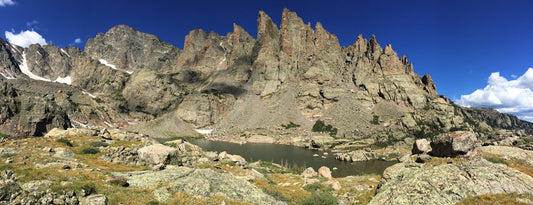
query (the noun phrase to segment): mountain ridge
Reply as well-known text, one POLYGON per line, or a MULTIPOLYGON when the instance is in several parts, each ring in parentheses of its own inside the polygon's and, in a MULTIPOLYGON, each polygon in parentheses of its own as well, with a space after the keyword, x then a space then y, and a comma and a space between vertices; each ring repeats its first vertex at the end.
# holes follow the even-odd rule
MULTIPOLYGON (((15 46, 2 39, 0 43, 0 79, 10 85, 19 78, 28 79, 21 71, 22 62, 26 60, 29 72, 53 81, 68 78, 73 89, 67 92, 52 91, 48 93, 58 108, 65 108, 69 121, 76 121, 67 126, 96 125, 127 129, 147 130, 145 123, 163 116, 167 119, 177 119, 175 127, 189 126, 193 129, 210 129, 213 137, 242 136, 246 138, 256 134, 271 134, 283 137, 307 137, 319 134, 311 131, 313 124, 320 120, 337 128, 336 138, 358 139, 370 137, 377 142, 382 140, 408 144, 415 138, 458 129, 479 131, 487 140, 497 129, 514 130, 524 130, 523 134, 533 135, 533 124, 502 114, 484 115, 456 105, 443 96, 439 96, 431 76, 427 74, 421 76, 415 73, 412 64, 405 56, 399 57, 390 44, 383 48, 373 35, 367 40, 360 34, 352 45, 341 47, 335 34, 329 33, 319 22, 312 28, 310 23, 304 24, 302 19, 288 9, 284 9, 279 28, 263 10, 258 14, 256 39, 235 23, 233 31, 224 36, 212 32, 208 33, 200 29, 192 30, 185 38, 184 48, 180 49, 161 40, 155 35, 143 33, 125 25, 118 25, 88 40, 84 50, 73 47, 59 48, 53 45, 32 45, 27 48, 15 46), (282 129, 281 125, 295 123, 303 126, 295 129, 282 129), (479 127, 484 123, 488 125, 489 129, 479 127)), ((3 109, 2 121, 9 121, 21 112, 3 109)), ((0 130, 12 135, 25 135, 31 131, 20 131, 0 130)), ((13 107, 20 99, 5 92, 3 98, 13 100, 13 107)), ((172 133, 158 134, 162 136, 178 136, 184 134, 175 129, 172 133)), ((23 85, 14 83, 15 91, 23 85)), ((26 95, 40 95, 27 90, 26 95)), ((508 132, 509 136, 523 132, 508 132)))

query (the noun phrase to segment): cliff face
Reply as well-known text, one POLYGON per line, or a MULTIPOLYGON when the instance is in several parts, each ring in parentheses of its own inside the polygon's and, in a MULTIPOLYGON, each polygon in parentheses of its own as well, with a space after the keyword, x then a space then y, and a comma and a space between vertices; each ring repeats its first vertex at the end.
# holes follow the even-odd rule
MULTIPOLYGON (((234 30, 225 36, 201 30, 193 30, 186 36, 183 51, 150 34, 146 34, 124 25, 119 25, 88 40, 84 50, 73 47, 59 48, 53 45, 32 45, 27 48, 17 47, 0 38, 0 80, 24 88, 18 81, 38 82, 51 81, 43 86, 49 89, 55 84, 64 83, 62 90, 69 90, 72 96, 64 97, 53 96, 64 100, 51 106, 48 110, 64 110, 65 116, 59 111, 55 113, 63 123, 46 123, 50 125, 79 126, 66 119, 90 125, 110 125, 114 127, 149 130, 143 121, 173 119, 175 127, 188 127, 198 129, 213 129, 212 136, 236 136, 260 134, 283 136, 308 136, 315 121, 320 120, 337 129, 334 137, 363 138, 370 136, 396 141, 411 137, 429 136, 444 131, 461 129, 477 130, 481 121, 497 129, 524 129, 527 134, 531 132, 531 124, 483 110, 468 109, 455 106, 446 98, 438 95, 431 76, 427 75, 421 76, 415 73, 412 65, 405 56, 399 57, 391 45, 381 46, 373 35, 367 40, 360 34, 353 45, 341 47, 336 36, 330 33, 319 23, 306 23, 295 13, 285 8, 279 28, 265 12, 259 12, 257 23, 257 38, 253 37, 241 27, 234 24, 234 30), (78 95, 87 97, 89 104, 70 99, 78 95), (282 129, 291 122, 302 126, 295 129, 282 129)), ((18 115, 17 97, 5 91, 2 127, 9 127, 6 120, 18 115)), ((20 134, 5 128, 0 132, 20 134)), ((36 97, 43 94, 25 92, 36 97)), ((36 133, 26 132, 29 136, 36 133)))

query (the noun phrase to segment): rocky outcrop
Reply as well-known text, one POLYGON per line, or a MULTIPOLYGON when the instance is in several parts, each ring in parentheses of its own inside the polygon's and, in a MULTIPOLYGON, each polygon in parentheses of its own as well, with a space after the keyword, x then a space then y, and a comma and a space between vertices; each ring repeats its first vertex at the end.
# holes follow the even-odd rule
POLYGON ((357 150, 346 153, 337 153, 336 157, 335 158, 342 161, 354 162, 361 161, 365 161, 373 159, 377 159, 377 157, 378 155, 373 151, 369 149, 365 149, 361 150, 357 150))
POLYGON ((469 161, 457 164, 427 165, 423 166, 407 163, 399 163, 388 168, 384 171, 382 181, 379 186, 376 195, 369 204, 454 204, 470 196, 486 194, 511 193, 533 193, 533 178, 512 168, 499 164, 494 164, 483 159, 474 159, 469 161))
POLYGON ((41 95, 34 93, 25 92, 18 89, 10 82, 0 81, 0 95, 3 100, 0 103, 0 132, 6 134, 16 136, 42 136, 51 129, 56 127, 63 128, 69 127, 71 123, 65 110, 56 103, 53 95, 41 95))
POLYGON ((165 170, 155 172, 153 171, 128 172, 124 173, 114 173, 114 175, 126 177, 130 186, 142 188, 152 188, 164 185, 167 187, 166 193, 173 192, 184 192, 200 198, 218 196, 240 201, 256 204, 286 204, 283 202, 277 201, 272 197, 262 192, 262 191, 245 180, 228 173, 221 173, 208 169, 194 169, 183 167, 168 166, 165 170))
POLYGON ((74 191, 70 191, 64 194, 59 194, 50 190, 52 183, 46 180, 40 181, 32 181, 25 183, 20 183, 11 170, 2 170, 0 173, 0 204, 78 204, 83 197, 78 197, 74 191))
POLYGON ((459 155, 464 155, 473 150, 475 144, 477 140, 475 133, 466 131, 458 131, 454 132, 441 134, 433 138, 430 144, 432 149, 431 153, 433 156, 444 157, 453 157, 459 155))

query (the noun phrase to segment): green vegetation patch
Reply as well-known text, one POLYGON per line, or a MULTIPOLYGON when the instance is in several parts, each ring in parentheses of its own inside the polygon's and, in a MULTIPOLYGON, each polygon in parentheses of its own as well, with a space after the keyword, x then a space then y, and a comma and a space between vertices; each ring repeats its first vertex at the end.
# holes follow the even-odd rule
POLYGON ((83 148, 81 151, 82 154, 96 154, 100 152, 101 151, 97 148, 87 147, 88 148, 83 148))
POLYGON ((57 142, 62 143, 70 147, 73 147, 73 145, 70 140, 69 140, 65 138, 60 138, 55 141, 57 142))
POLYGON ((313 132, 322 132, 329 133, 329 135, 333 137, 337 135, 337 128, 335 128, 331 125, 326 125, 323 121, 319 120, 317 120, 313 126, 312 131, 313 132))
POLYGON ((505 160, 501 158, 489 157, 483 157, 488 161, 494 163, 496 163, 508 165, 508 164, 505 160))
POLYGON ((15 156, 15 153, 4 153, 3 155, 2 153, 2 158, 9 158, 15 156))
POLYGON ((91 141, 90 146, 95 147, 105 147, 109 146, 106 142, 96 141, 97 142, 92 142, 91 141))
POLYGON ((1 133, 0 134, 0 138, 8 138, 11 136, 6 134, 1 133))
POLYGON ((369 122, 374 125, 379 125, 379 116, 375 115, 373 115, 373 119, 369 122))
POLYGON ((331 194, 332 189, 329 187, 324 186, 323 184, 317 183, 312 183, 304 186, 303 189, 307 191, 313 193, 308 197, 301 201, 300 204, 311 205, 322 205, 337 204, 337 198, 331 194))
POLYGON ((298 124, 296 124, 291 121, 291 122, 285 125, 285 124, 280 125, 286 129, 296 128, 302 126, 298 124))

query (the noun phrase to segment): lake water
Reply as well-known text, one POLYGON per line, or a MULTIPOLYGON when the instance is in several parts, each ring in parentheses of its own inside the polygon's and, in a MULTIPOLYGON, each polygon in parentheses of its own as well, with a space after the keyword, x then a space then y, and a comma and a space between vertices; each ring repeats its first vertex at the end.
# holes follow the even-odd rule
POLYGON ((239 144, 226 142, 205 140, 206 139, 191 139, 188 141, 199 146, 205 150, 221 152, 226 151, 230 154, 236 154, 242 156, 249 162, 258 161, 258 160, 280 164, 282 160, 287 161, 289 165, 297 164, 298 166, 313 167, 316 171, 322 166, 328 166, 332 171, 332 177, 343 177, 351 175, 376 174, 381 175, 385 168, 386 168, 398 162, 391 161, 373 160, 358 162, 348 162, 336 160, 332 153, 328 153, 327 155, 323 155, 323 151, 318 151, 287 145, 253 143, 239 144), (320 155, 319 157, 313 157, 314 153, 320 155), (337 167, 339 170, 332 170, 333 167, 337 167), (327 158, 321 158, 324 156, 327 158))

